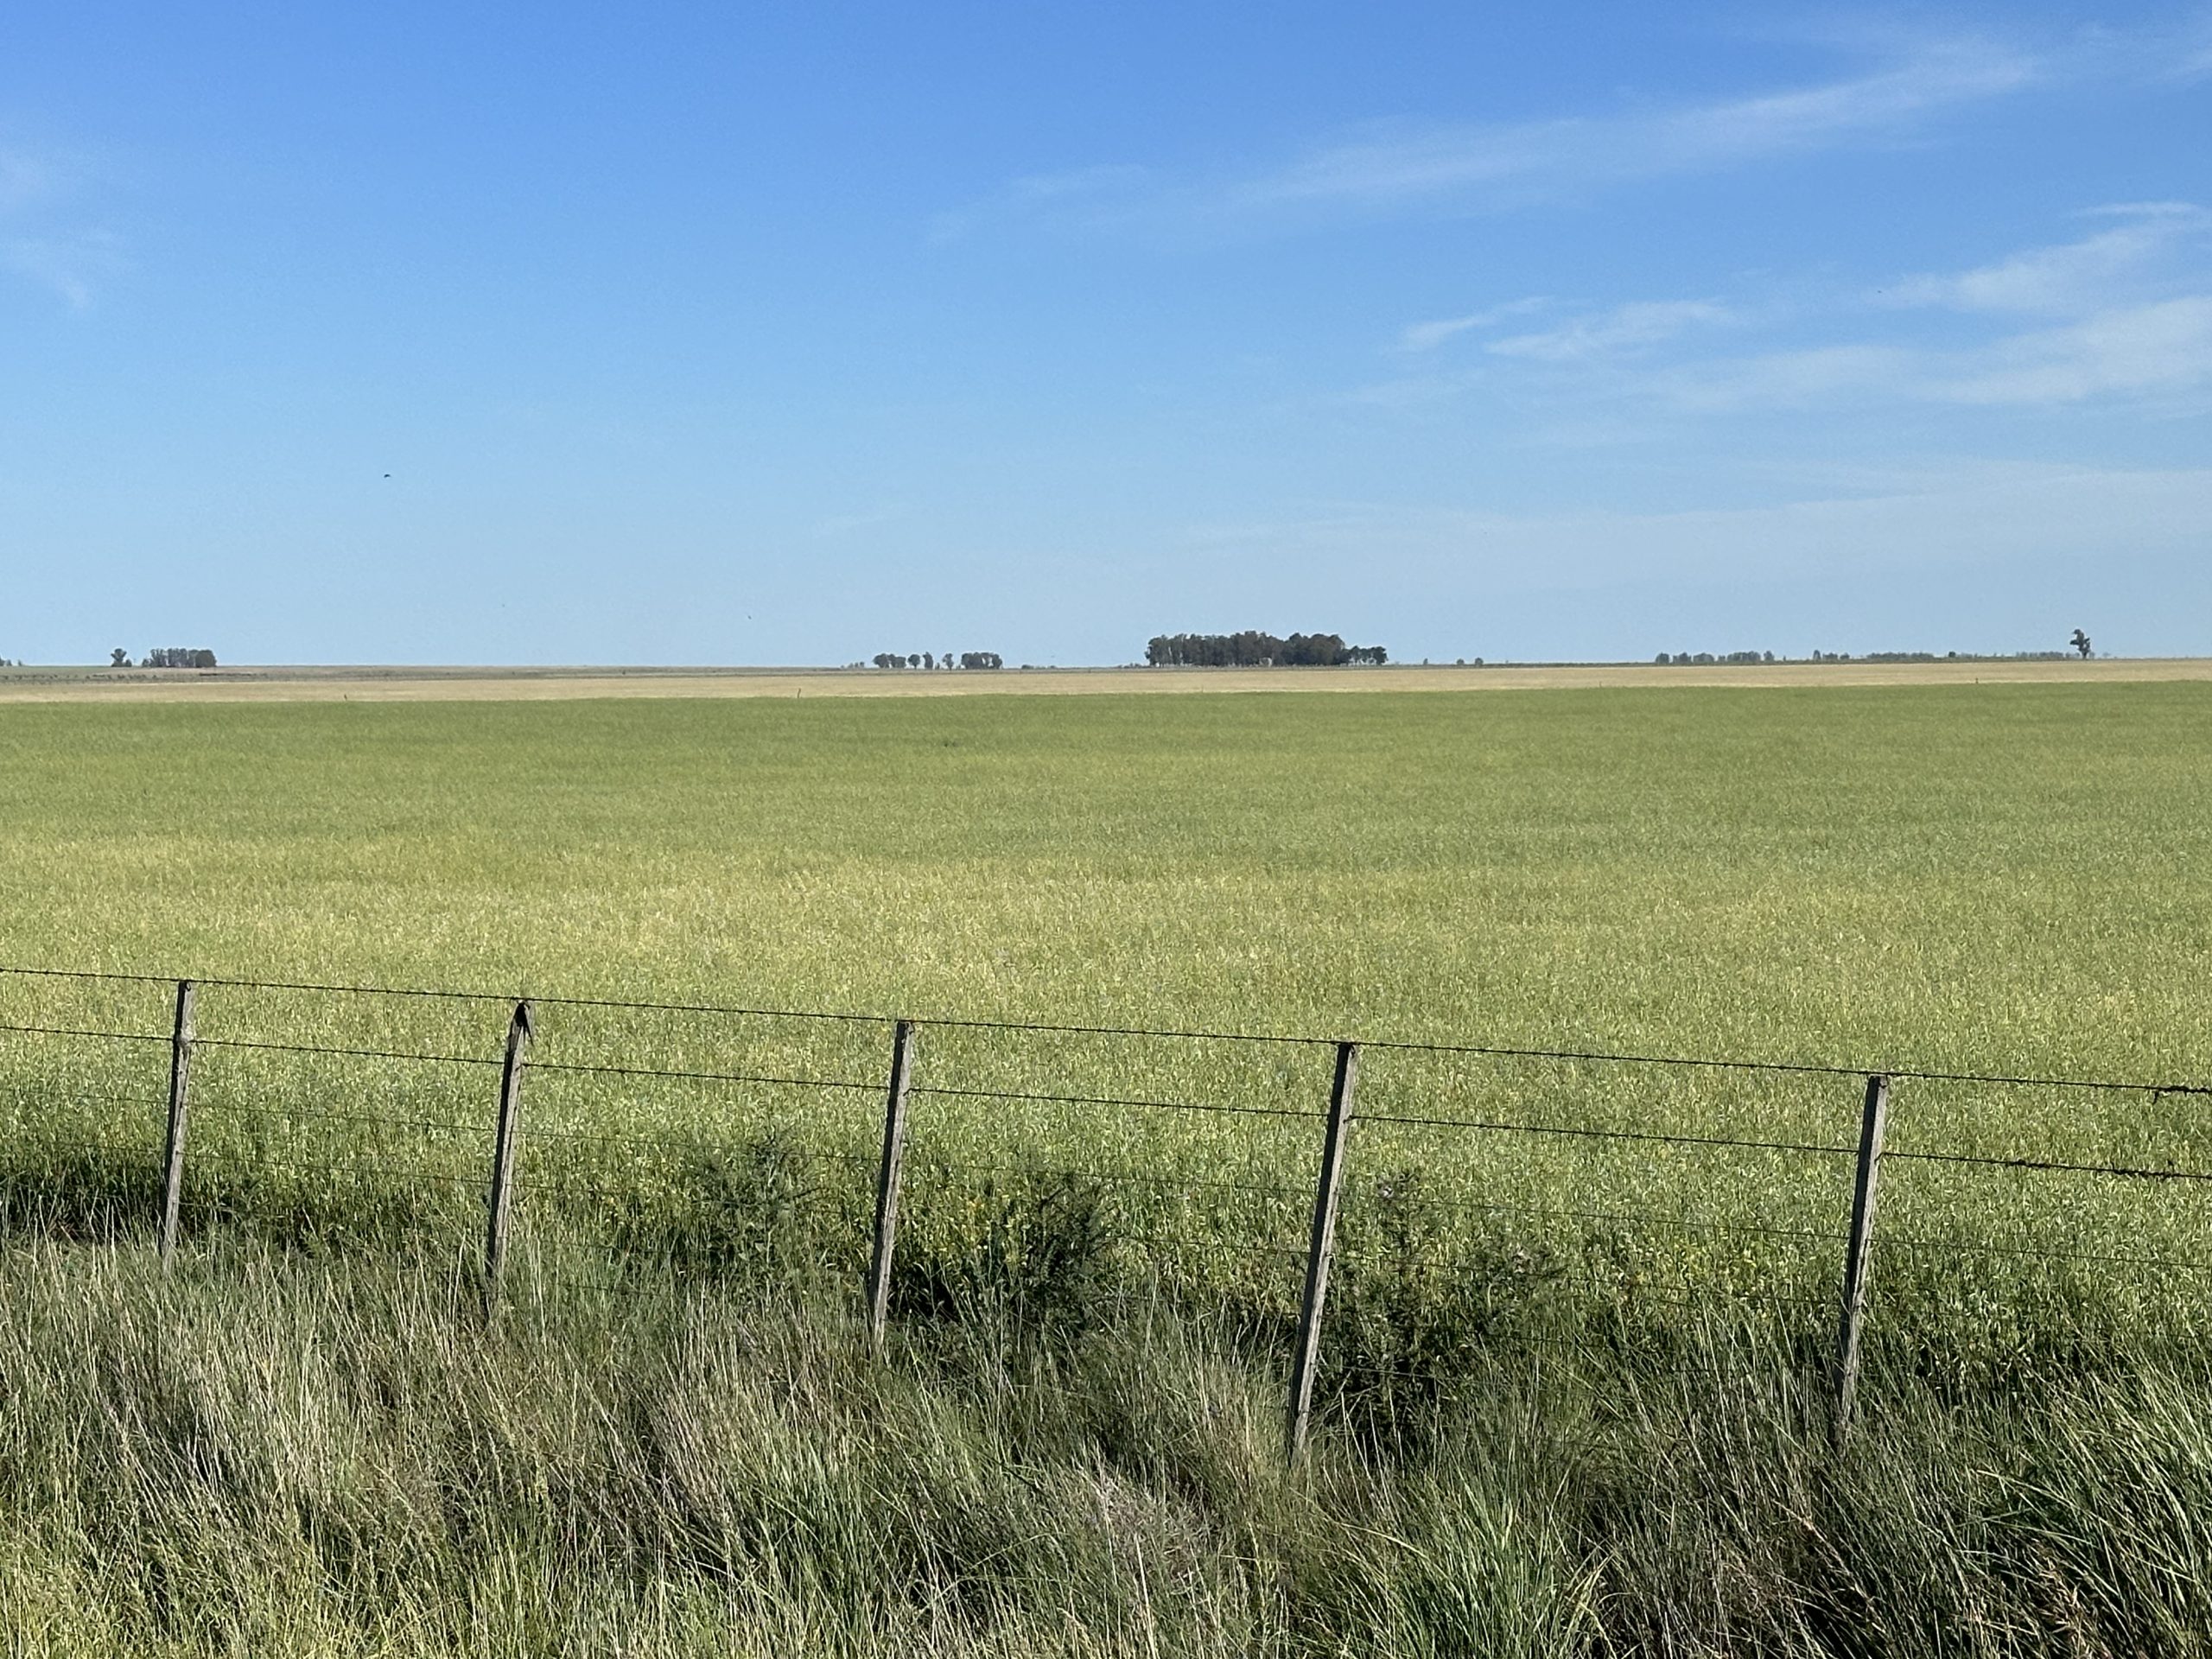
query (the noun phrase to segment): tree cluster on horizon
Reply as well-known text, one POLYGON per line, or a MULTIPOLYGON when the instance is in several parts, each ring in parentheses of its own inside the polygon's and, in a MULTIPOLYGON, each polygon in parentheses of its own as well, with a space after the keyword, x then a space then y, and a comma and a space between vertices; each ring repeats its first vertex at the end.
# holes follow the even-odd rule
MULTIPOLYGON (((207 648, 152 648, 137 665, 148 668, 213 669, 218 665, 215 654, 207 648)), ((121 648, 115 648, 111 652, 111 667, 125 668, 132 665, 128 652, 121 648)))
POLYGON ((1145 660, 1148 666, 1339 666, 1353 664, 1381 665, 1388 662, 1387 651, 1382 645, 1350 646, 1336 633, 1293 634, 1287 639, 1249 629, 1232 634, 1183 634, 1154 636, 1148 643, 1145 660))
POLYGON ((991 652, 969 652, 959 653, 957 658, 952 652, 938 653, 925 652, 916 653, 879 652, 870 660, 878 669, 958 670, 998 670, 1004 664, 1001 654, 991 652))

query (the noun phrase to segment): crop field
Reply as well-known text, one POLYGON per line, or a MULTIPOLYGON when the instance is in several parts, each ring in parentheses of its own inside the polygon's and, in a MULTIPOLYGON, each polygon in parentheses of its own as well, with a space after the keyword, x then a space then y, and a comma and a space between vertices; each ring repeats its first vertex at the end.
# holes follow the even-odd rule
POLYGON ((41 1652, 1203 1654, 1771 1652, 2197 1652, 2209 1624, 2204 1434, 2212 1188, 2212 1132, 2202 1095, 1980 1079, 2212 1082, 2212 685, 2120 683, 1271 695, 16 703, 0 709, 0 1003, 1 1623, 41 1652), (1363 1043, 1310 1469, 1283 1473, 1279 1413, 1337 1039, 1363 1043), (1895 1071, 1859 1429, 1831 1446, 1824 1411, 1864 1075, 1895 1071), (889 1356, 872 1363, 855 1325, 894 1016, 918 1020, 889 1356), (535 997, 505 1318, 483 1320, 475 1296, 501 1045, 518 995, 535 997), (198 984, 181 1255, 168 1275, 151 1260, 175 979, 198 984), (1649 1063, 1687 1057, 1838 1069, 1746 1070, 1649 1063))
MULTIPOLYGON (((13 708, 3 722, 6 965, 804 1011, 2163 1083, 2211 1077, 2212 690, 2168 684, 1319 696, 13 708)), ((1484 1305, 1768 1306, 1809 1332, 1830 1320, 1858 1116, 1858 1077, 1376 1048, 1364 1055, 1344 1223, 1352 1309, 1365 1255, 1396 1294, 1479 1282, 1484 1305), (1458 1122, 1635 1131, 1840 1149, 1796 1152, 1470 1130, 1458 1122)), ((1074 1203, 1109 1282, 1160 1275, 1278 1317, 1294 1306, 1330 1047, 925 1024, 908 1179, 910 1296, 928 1301, 1074 1203)), ((862 1250, 888 1024, 556 1005, 541 1010, 523 1157, 525 1232, 718 1238, 755 1186, 800 1196, 825 1260, 862 1250), (790 1080, 741 1084, 630 1075, 647 1071, 790 1080)), ((505 1003, 208 986, 198 1058, 188 1211, 342 1224, 397 1206, 466 1241, 480 1192, 505 1003), (257 1043, 447 1057, 476 1065, 275 1052, 257 1043)), ((2189 1327, 2171 1271, 2037 1255, 2203 1259, 2198 1187, 1927 1162, 1894 1167, 1884 1223, 1922 1253, 1886 1264, 1880 1330, 2189 1327)), ((2188 1097, 1908 1080, 1894 1097, 1891 1150, 2167 1168, 2212 1168, 2212 1130, 2188 1097)), ((20 1033, 0 1053, 10 1144, 35 1191, 71 1157, 87 1200, 151 1178, 161 1135, 166 1046, 20 1033)), ((0 1023, 163 1035, 169 986, 0 976, 0 1023)))

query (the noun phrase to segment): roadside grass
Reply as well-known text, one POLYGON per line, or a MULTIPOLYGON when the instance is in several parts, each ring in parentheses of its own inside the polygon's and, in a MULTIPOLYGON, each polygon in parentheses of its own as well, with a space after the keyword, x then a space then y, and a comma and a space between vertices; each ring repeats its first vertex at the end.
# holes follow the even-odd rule
POLYGON ((2005 1394, 1962 1390, 1910 1365, 1885 1371, 1851 1441, 1835 1450, 1801 1360, 1735 1328, 1693 1323, 1670 1349, 1508 1346, 1469 1354, 1459 1389, 1424 1400, 1334 1399, 1310 1468, 1281 1469, 1277 1376, 1233 1326, 1157 1311, 1071 1327, 968 1317, 911 1325, 880 1364, 834 1306, 760 1286, 627 1284, 617 1294, 525 1274, 508 1309, 487 1328, 466 1274, 229 1243, 191 1251, 166 1281, 143 1252, 35 1244, 0 1255, 0 1361, 11 1390, 0 1440, 0 1621, 22 1653, 1243 1655, 1720 1653, 1866 1654, 2194 1653, 2212 1625, 2212 1461, 2202 1360, 2034 1376, 2005 1394))

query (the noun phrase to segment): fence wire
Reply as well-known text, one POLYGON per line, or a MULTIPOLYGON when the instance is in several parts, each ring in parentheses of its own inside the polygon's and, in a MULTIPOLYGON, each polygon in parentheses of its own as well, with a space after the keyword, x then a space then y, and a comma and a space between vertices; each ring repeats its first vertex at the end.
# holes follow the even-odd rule
MULTIPOLYGON (((316 1126, 435 1137, 434 1152, 474 1137, 507 1146, 514 1193, 635 1205, 644 1195, 589 1154, 632 1154, 680 1177, 679 1155, 738 1150, 777 1136, 777 1158, 887 1175, 880 1156, 830 1149, 833 1133, 871 1141, 882 1128, 879 1112, 847 1107, 886 1096, 887 1078, 859 1076, 858 1043, 899 1022, 876 1014, 435 988, 209 976, 190 983, 252 999, 324 999, 289 1029, 239 1028, 237 1008, 200 1009, 207 1028, 181 1039, 177 1031, 118 1028, 137 1022, 120 993, 97 1010, 35 1008, 0 1025, 0 1039, 162 1046, 171 1051, 178 1100, 186 1100, 187 1055, 234 1053, 264 1071, 226 1079, 216 1098, 192 1098, 167 1144, 162 1118, 170 1101, 151 1095, 144 1082, 105 1090, 86 1071, 0 1077, 0 1173, 10 1194, 35 1193, 43 1160, 67 1148, 144 1163, 151 1177, 181 1166, 195 1193, 276 1170, 336 1180, 498 1190, 479 1147, 453 1163, 394 1158, 388 1144, 319 1159, 306 1154, 316 1126), (531 1004, 537 1039, 558 1028, 560 1010, 789 1024, 797 1036, 692 1034, 661 1052, 531 1054, 532 1029, 517 1022, 523 1043, 507 1053, 462 1052, 480 1035, 490 1051, 498 1034, 474 1009, 531 1004), (651 1132, 618 1133, 564 1122, 538 1126, 526 1104, 530 1077, 698 1085, 689 1115, 651 1132), (417 1103, 430 1087, 350 1072, 341 1087, 282 1071, 287 1058, 390 1067, 454 1067, 479 1075, 498 1071, 523 1090, 518 1116, 502 1131, 490 1083, 447 1093, 448 1116, 401 1104, 379 1111, 371 1096, 417 1103), (458 1024, 430 1039, 360 1009, 381 998, 452 1004, 458 1024), (231 1131, 290 1130, 276 1150, 223 1132, 203 1165, 189 1159, 188 1123, 205 1121, 231 1131), (766 1109, 752 1090, 795 1091, 810 1117, 789 1103, 766 1109), (736 1048, 756 1065, 688 1064, 736 1048), (101 1123, 51 1122, 59 1107, 101 1123), (317 1105, 286 1097, 287 1090, 314 1090, 317 1105)), ((2212 1262, 2182 1251, 2073 1248, 2051 1241, 1950 1238, 1910 1230, 1856 1240, 1840 1229, 1612 1204, 1537 1204, 1491 1196, 1362 1192, 1356 1185, 1328 1210, 1317 1237, 1344 1229, 1334 1259, 1353 1271, 1417 1264, 1447 1269, 1465 1260, 1466 1242, 1432 1236, 1380 1246, 1368 1234, 1381 1222, 1510 1217, 1539 1224, 1584 1224, 1822 1249, 1860 1245, 1961 1262, 2007 1258, 2186 1274, 2212 1273, 2212 1262)), ((1369 1113, 1347 1098, 1344 1121, 1360 1128, 1443 1131, 1455 1142, 1587 1142, 1763 1159, 1778 1154, 1821 1160, 1859 1159, 1864 1180, 1887 1161, 1999 1173, 2022 1180, 2076 1176, 2185 1186, 2212 1180, 2212 1168, 1920 1145, 1891 1148, 1808 1137, 1729 1134, 1658 1123, 1578 1123, 1482 1109, 1510 1089, 1471 1084, 1458 1071, 1445 1081, 1483 1097, 1478 1114, 1402 1103, 1385 1090, 1383 1108, 1369 1113)), ((1268 1119, 1319 1127, 1330 1116, 1318 1091, 1306 1106, 1199 1096, 1236 1092, 1226 1067, 1190 1090, 1183 1087, 1213 1044, 1309 1052, 1350 1046, 1344 1039, 1302 1034, 942 1017, 912 1023, 981 1039, 1053 1036, 1139 1045, 1141 1086, 1119 1091, 1033 1085, 1027 1076, 998 1087, 974 1076, 925 1074, 906 1091, 914 1103, 1082 1109, 1092 1122, 1107 1125, 1128 1114, 1184 1114, 1194 1119, 1268 1119)), ((1194 1142, 1180 1154, 1199 1166, 1170 1171, 1109 1167, 1023 1155, 1016 1114, 987 1115, 982 1128, 1015 1137, 1011 1149, 938 1157, 925 1146, 906 1146, 907 1177, 939 1185, 960 1178, 1084 1184, 1117 1197, 1119 1223, 1102 1231, 1103 1245, 1224 1258, 1312 1262, 1313 1244, 1156 1230, 1162 1207, 1204 1199, 1224 1207, 1251 1198, 1303 1211, 1318 1199, 1311 1180, 1234 1179, 1230 1160, 1281 1170, 1281 1148, 1257 1145, 1258 1126, 1235 1151, 1194 1142)), ((1790 1079, 1886 1079, 1889 1084, 1967 1086, 2006 1091, 2093 1090, 2150 1100, 2212 1096, 2204 1083, 1947 1071, 1935 1068, 1378 1039, 1356 1045, 1380 1055, 1436 1056, 1524 1063, 1583 1078, 1589 1069, 1790 1079)), ((1806 1307, 1795 1294, 1715 1281, 1667 1286, 1630 1272, 1594 1287, 1634 1296, 1640 1304, 1711 1312, 1700 1289, 1736 1306, 1806 1307)), ((0 978, 29 985, 159 987, 166 997, 181 982, 164 975, 0 964, 0 978)), ((1297 1081, 1287 1063, 1261 1081, 1279 1098, 1297 1081)), ((1007 1055, 985 1048, 981 1056, 955 1054, 989 1076, 1007 1055)), ((797 1192, 810 1199, 830 1190, 819 1181, 797 1192)), ((1357 1134, 1346 1156, 1355 1170, 1360 1160, 1357 1134)), ((1256 1207, 1246 1205, 1243 1225, 1257 1221, 1256 1207)))

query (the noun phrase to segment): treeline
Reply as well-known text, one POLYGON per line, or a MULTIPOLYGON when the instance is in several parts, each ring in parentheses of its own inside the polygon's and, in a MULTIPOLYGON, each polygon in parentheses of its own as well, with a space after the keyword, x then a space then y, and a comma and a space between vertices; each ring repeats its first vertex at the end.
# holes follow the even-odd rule
MULTIPOLYGON (((151 649, 137 665, 147 668, 213 669, 218 665, 215 654, 208 649, 170 647, 151 649)), ((111 653, 111 666, 119 668, 132 666, 127 652, 117 647, 111 653)))
POLYGON ((1772 663, 1777 659, 1771 652, 1740 651, 1720 654, 1707 652, 1691 653, 1688 652, 1670 653, 1662 651, 1657 653, 1654 660, 1658 664, 1688 665, 1695 664, 1772 663))
POLYGON ((1387 662, 1387 652, 1382 645, 1348 646, 1340 635, 1332 633, 1294 634, 1285 639, 1262 632, 1249 630, 1231 634, 1184 634, 1156 636, 1148 642, 1145 661, 1150 666, 1339 666, 1351 664, 1381 665, 1387 662))
POLYGON ((959 653, 957 658, 951 652, 938 653, 925 652, 918 653, 879 652, 870 660, 878 669, 953 670, 999 670, 1004 665, 1001 654, 991 652, 969 652, 959 653))

